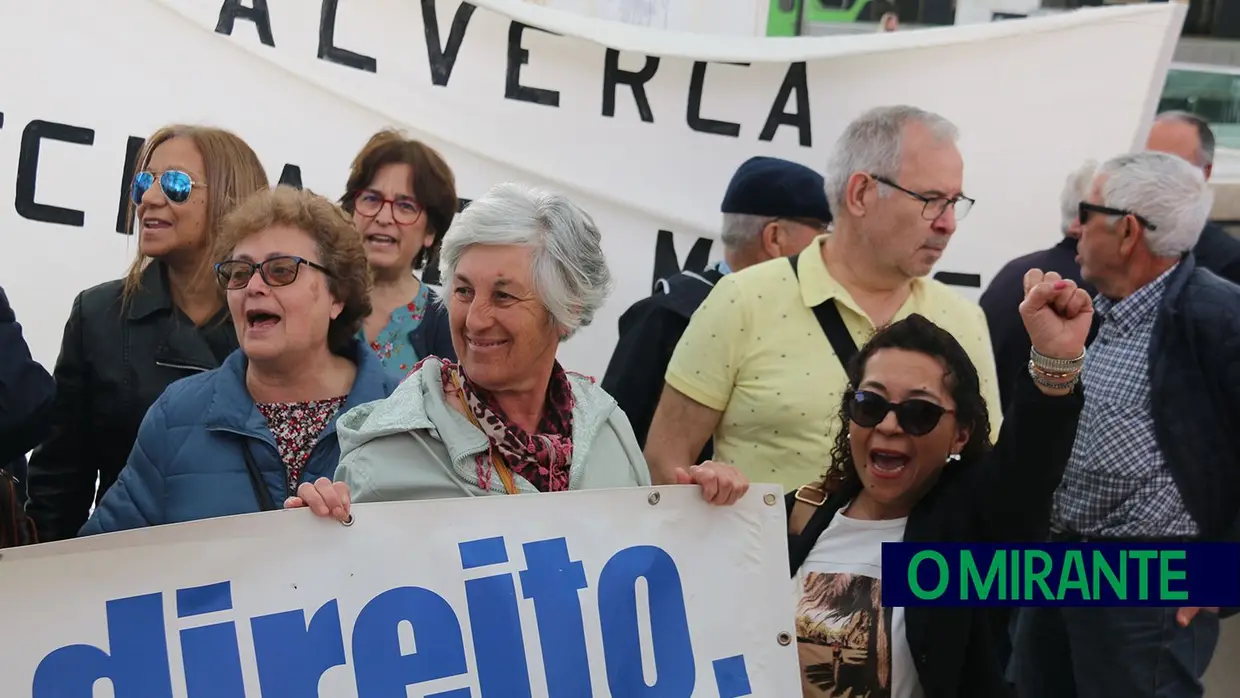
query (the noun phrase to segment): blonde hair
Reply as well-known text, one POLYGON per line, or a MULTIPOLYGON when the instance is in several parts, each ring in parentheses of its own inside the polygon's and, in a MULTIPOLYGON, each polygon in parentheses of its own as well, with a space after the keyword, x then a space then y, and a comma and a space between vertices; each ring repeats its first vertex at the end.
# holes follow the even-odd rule
POLYGON ((301 190, 286 186, 279 186, 273 189, 259 191, 246 199, 223 219, 211 258, 215 262, 225 261, 242 241, 272 227, 285 226, 302 230, 315 241, 319 257, 318 263, 330 271, 326 276, 328 288, 334 298, 344 306, 340 314, 328 326, 328 345, 335 354, 352 358, 355 336, 372 309, 370 298, 371 275, 362 240, 347 213, 331 201, 308 190, 301 190))
MULTIPOLYGON (((269 187, 267 175, 255 152, 243 139, 228 131, 213 127, 176 124, 160 128, 146 140, 136 159, 132 177, 145 170, 149 165, 152 154, 158 146, 175 138, 186 138, 194 144, 203 159, 206 192, 208 203, 205 234, 207 250, 212 247, 221 221, 240 201, 252 193, 269 187)), ((143 273, 153 259, 143 253, 140 245, 124 279, 123 296, 126 300, 139 290, 143 273)), ((126 230, 132 232, 137 208, 131 198, 126 217, 126 230)), ((204 255, 202 266, 197 272, 205 278, 211 274, 212 261, 209 255, 204 255)))

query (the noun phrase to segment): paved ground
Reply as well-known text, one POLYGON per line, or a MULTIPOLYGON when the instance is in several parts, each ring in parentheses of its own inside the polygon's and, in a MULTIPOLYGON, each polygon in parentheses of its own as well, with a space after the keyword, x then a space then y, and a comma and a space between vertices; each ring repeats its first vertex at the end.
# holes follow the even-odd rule
POLYGON ((1216 651, 1205 679, 1206 689, 1206 698, 1240 698, 1240 617, 1232 617, 1221 624, 1222 632, 1219 646, 1216 651))

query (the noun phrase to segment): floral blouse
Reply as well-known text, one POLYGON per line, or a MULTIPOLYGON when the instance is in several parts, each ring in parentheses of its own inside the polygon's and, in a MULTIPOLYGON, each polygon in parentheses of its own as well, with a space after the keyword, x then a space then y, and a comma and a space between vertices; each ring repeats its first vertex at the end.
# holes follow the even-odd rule
POLYGON ((300 482, 304 468, 319 437, 346 402, 347 395, 324 400, 292 403, 260 403, 255 406, 265 418, 276 441, 277 448, 286 468, 287 480, 287 496, 294 496, 300 482))
MULTIPOLYGON (((380 332, 375 341, 368 343, 387 370, 403 379, 416 365, 420 359, 410 342, 409 336, 420 324, 425 314, 429 298, 429 290, 427 284, 421 284, 415 298, 406 305, 397 308, 392 312, 386 325, 380 332)), ((365 329, 359 332, 359 338, 365 341, 365 329)))

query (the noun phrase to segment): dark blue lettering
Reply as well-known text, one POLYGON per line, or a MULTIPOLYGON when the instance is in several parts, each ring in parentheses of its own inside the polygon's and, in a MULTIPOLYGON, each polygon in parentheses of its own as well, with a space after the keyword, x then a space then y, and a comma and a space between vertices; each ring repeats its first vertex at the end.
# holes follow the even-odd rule
POLYGON ((612 695, 640 698, 687 698, 692 695, 696 676, 682 584, 674 560, 662 549, 652 546, 634 546, 621 551, 610 559, 600 574, 597 591, 608 686, 612 695), (636 582, 639 577, 646 581, 656 679, 655 685, 648 685, 644 677, 638 626, 636 582))
MULTIPOLYGON (((182 659, 189 698, 246 698, 238 640, 234 621, 184 629, 180 631, 182 659)), ((215 584, 176 590, 177 616, 183 618, 232 610, 231 586, 229 581, 215 584)))
POLYGON ((162 594, 157 593, 108 601, 106 605, 107 626, 110 652, 88 645, 72 645, 56 649, 41 661, 34 674, 31 698, 94 698, 94 683, 103 678, 111 681, 115 698, 172 698, 172 685, 163 609, 162 594))
POLYGON ((549 698, 590 698, 592 690, 579 591, 588 587, 582 562, 571 560, 565 537, 523 544, 527 567, 520 574, 524 598, 533 600, 544 664, 549 698))
POLYGON ((317 610, 307 626, 305 610, 297 610, 255 617, 250 621, 258 672, 261 695, 265 698, 319 698, 318 686, 321 676, 330 668, 345 664, 343 634, 337 600, 331 600, 317 610))
MULTIPOLYGON (((506 573, 465 581, 465 587, 480 691, 483 696, 503 696, 507 698, 529 698, 531 694, 528 664, 524 650, 524 639, 514 583, 511 574, 506 573)), ((461 543, 459 549, 463 569, 471 569, 505 563, 508 559, 505 542, 502 536, 461 543)))
MULTIPOLYGON (((352 651, 359 698, 407 698, 406 686, 467 673, 467 667, 461 629, 454 611, 447 601, 432 591, 418 587, 399 587, 376 596, 360 611, 354 626, 352 638, 352 651), (406 655, 401 652, 398 629, 401 622, 408 622, 413 629, 416 652, 406 655)), ((434 698, 469 698, 469 688, 437 694, 434 698)))

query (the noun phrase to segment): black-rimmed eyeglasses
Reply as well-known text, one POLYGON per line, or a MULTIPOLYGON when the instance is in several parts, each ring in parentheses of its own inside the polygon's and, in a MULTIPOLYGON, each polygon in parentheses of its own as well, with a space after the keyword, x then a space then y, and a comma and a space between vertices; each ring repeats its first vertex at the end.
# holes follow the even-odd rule
POLYGON ((1115 208, 1084 202, 1080 202, 1078 208, 1078 220, 1083 226, 1088 220, 1091 213, 1097 213, 1105 215, 1118 216, 1122 217, 1127 216, 1132 216, 1146 228, 1152 231, 1157 230, 1157 227, 1140 214, 1127 210, 1115 208))
POLYGON ((953 207, 957 221, 965 218, 976 201, 962 194, 953 197, 937 196, 931 196, 910 190, 899 185, 890 179, 882 176, 871 174, 871 178, 880 183, 893 188, 923 203, 922 217, 926 220, 936 220, 944 214, 949 207, 953 207))
POLYGON ((218 263, 214 266, 218 283, 226 290, 240 290, 248 286, 255 272, 259 273, 264 282, 270 287, 278 287, 290 285, 296 281, 301 266, 304 265, 315 269, 330 277, 334 275, 326 268, 303 258, 295 256, 281 256, 269 258, 261 262, 252 262, 244 260, 228 260, 218 263))

